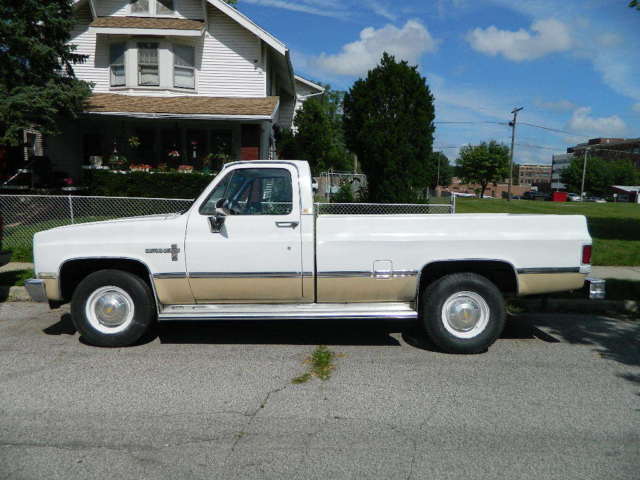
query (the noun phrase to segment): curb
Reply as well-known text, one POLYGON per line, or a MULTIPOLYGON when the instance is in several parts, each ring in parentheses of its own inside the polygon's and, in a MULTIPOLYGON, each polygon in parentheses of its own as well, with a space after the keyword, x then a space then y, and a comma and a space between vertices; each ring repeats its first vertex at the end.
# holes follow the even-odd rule
POLYGON ((31 299, 25 287, 23 286, 0 286, 0 299, 6 302, 31 302, 31 299))
POLYGON ((640 302, 633 300, 602 300, 542 298, 540 299, 521 299, 514 302, 516 305, 524 308, 526 312, 545 313, 569 312, 574 313, 613 313, 636 314, 640 313, 640 302))

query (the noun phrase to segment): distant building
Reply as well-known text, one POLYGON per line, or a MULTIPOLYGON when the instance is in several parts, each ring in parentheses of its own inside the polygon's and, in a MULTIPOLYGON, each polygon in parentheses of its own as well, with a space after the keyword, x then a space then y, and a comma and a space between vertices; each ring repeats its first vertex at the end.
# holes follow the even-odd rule
POLYGON ((553 155, 552 158, 551 189, 556 190, 566 190, 566 184, 562 183, 561 178, 562 173, 569 165, 574 156, 574 155, 570 153, 568 154, 561 154, 553 155))
POLYGON ((520 164, 518 170, 518 182, 520 186, 530 185, 543 186, 551 183, 551 175, 552 169, 551 165, 527 164, 520 164))
POLYGON ((633 138, 629 139, 619 138, 594 138, 585 143, 578 144, 572 147, 567 148, 567 153, 572 153, 577 156, 584 155, 585 150, 589 150, 589 155, 596 155, 601 158, 608 160, 628 159, 633 161, 636 167, 640 169, 640 138, 633 138))
POLYGON ((640 186, 625 186, 615 185, 611 187, 612 192, 616 197, 616 201, 623 202, 640 203, 640 186))

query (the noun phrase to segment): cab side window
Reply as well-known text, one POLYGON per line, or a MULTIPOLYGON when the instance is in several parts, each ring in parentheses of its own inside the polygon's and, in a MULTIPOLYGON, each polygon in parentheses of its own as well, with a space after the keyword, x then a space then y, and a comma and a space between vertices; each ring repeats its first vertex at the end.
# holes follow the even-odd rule
POLYGON ((292 182, 289 170, 277 168, 264 168, 254 169, 248 168, 233 171, 217 186, 200 209, 200 213, 207 215, 215 215, 215 203, 223 197, 226 201, 226 207, 232 215, 289 215, 292 211, 292 182))

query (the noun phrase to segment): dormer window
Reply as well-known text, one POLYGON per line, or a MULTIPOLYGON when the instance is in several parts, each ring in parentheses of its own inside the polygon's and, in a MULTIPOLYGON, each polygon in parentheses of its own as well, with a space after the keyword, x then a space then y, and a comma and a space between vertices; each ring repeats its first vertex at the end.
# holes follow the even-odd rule
POLYGON ((126 43, 114 43, 109 46, 110 64, 110 84, 112 87, 125 86, 126 82, 125 77, 125 55, 126 43))
POLYGON ((175 44, 173 50, 174 48, 174 87, 180 88, 195 89, 195 50, 192 46, 179 45, 175 44))
POLYGON ((130 5, 130 11, 131 15, 172 15, 175 13, 174 2, 173 0, 131 0, 130 5))
POLYGON ((130 8, 131 8, 131 13, 134 14, 149 14, 150 10, 149 11, 149 6, 150 0, 132 0, 130 8))
POLYGON ((160 86, 158 54, 158 43, 141 42, 137 44, 138 52, 138 84, 141 86, 160 86))

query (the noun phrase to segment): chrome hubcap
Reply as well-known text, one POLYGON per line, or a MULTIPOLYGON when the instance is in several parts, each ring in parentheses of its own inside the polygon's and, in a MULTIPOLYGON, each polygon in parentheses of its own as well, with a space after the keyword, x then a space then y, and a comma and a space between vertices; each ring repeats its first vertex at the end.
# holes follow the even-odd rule
POLYGON ((89 322, 95 329, 103 333, 117 333, 127 328, 133 319, 134 305, 130 295, 124 290, 115 286, 106 286, 98 289, 93 292, 87 301, 86 306, 86 315, 89 322))
POLYGON ((108 327, 116 327, 122 324, 126 319, 130 309, 126 298, 118 292, 109 291, 98 298, 95 304, 94 310, 97 318, 100 323, 108 327))
POLYGON ((466 291, 462 291, 451 295, 444 303, 442 309, 442 321, 447 331, 458 338, 471 338, 476 336, 484 330, 488 324, 490 311, 486 302, 481 296, 474 292, 466 291))

